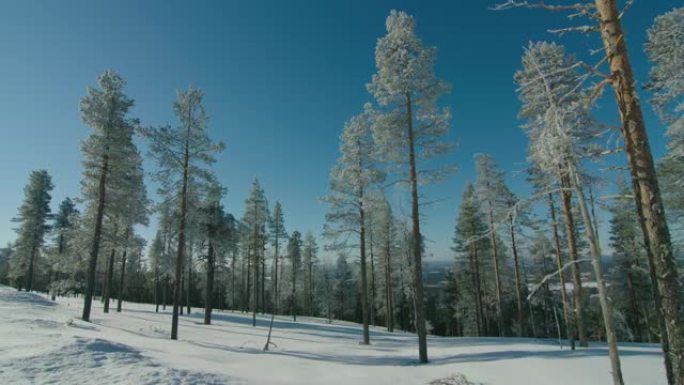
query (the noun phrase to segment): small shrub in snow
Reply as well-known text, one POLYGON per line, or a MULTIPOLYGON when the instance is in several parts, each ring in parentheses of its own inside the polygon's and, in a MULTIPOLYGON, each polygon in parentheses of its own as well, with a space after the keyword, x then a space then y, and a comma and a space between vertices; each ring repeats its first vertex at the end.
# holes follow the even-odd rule
POLYGON ((468 381, 464 375, 460 374, 456 374, 449 377, 435 380, 431 381, 428 385, 483 385, 481 384, 475 383, 468 381))

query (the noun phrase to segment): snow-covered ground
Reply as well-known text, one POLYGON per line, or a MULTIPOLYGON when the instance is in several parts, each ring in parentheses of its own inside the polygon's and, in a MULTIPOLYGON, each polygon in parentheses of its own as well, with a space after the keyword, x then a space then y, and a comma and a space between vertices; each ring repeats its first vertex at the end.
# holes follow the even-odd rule
MULTIPOLYGON (((259 317, 257 327, 251 327, 251 316, 229 311, 215 313, 212 326, 203 325, 201 310, 181 317, 178 342, 169 340, 170 309, 156 314, 152 304, 124 303, 124 312, 104 314, 98 302, 94 302, 93 324, 79 321, 82 299, 61 297, 54 303, 44 296, 0 286, 0 383, 7 384, 262 384, 292 384, 419 385, 460 373, 471 381, 494 385, 576 385, 611 384, 606 347, 598 344, 578 351, 560 350, 554 342, 529 339, 467 338, 429 338, 430 365, 416 365, 416 337, 410 334, 385 332, 375 328, 371 334, 372 346, 359 345, 359 325, 335 321, 331 326, 324 320, 301 317, 295 324, 286 317, 277 317, 272 340, 278 345, 267 352, 262 352, 267 332, 268 317, 259 317)), ((632 385, 654 385, 665 384, 662 356, 657 345, 625 344, 620 347, 626 384, 632 385)))

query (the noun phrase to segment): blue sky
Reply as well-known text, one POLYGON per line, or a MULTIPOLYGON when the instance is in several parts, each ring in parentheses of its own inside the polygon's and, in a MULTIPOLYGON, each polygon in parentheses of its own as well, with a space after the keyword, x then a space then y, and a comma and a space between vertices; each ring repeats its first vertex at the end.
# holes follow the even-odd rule
MULTIPOLYGON (((491 0, 457 1, 229 1, 11 1, 4 1, 0 19, 0 165, 0 244, 14 239, 12 219, 21 201, 29 171, 45 167, 54 178, 53 208, 66 196, 76 197, 80 191, 81 162, 80 143, 90 132, 80 119, 78 102, 102 71, 112 68, 128 80, 127 93, 137 102, 132 114, 148 126, 175 122, 171 107, 176 90, 194 86, 204 90, 212 137, 223 140, 227 146, 214 168, 227 190, 226 209, 240 216, 252 179, 258 176, 270 201, 282 201, 288 230, 320 232, 326 207, 318 199, 328 191, 328 172, 338 156, 338 138, 344 122, 371 99, 365 87, 374 71, 375 41, 384 34, 384 21, 391 9, 405 10, 416 17, 418 34, 426 44, 439 47, 436 74, 453 85, 453 92, 441 101, 453 109, 452 137, 460 146, 447 160, 458 164, 460 171, 444 183, 424 190, 427 199, 439 202, 424 209, 424 229, 432 258, 449 258, 454 221, 465 181, 474 181, 473 153, 490 152, 508 172, 511 185, 522 196, 529 190, 514 172, 524 168, 526 140, 515 117, 519 107, 512 78, 519 65, 523 47, 531 40, 555 39, 545 30, 569 24, 563 16, 542 11, 514 10, 499 13, 488 10, 491 0)), ((624 20, 632 59, 640 83, 646 80, 648 65, 641 47, 654 16, 682 4, 678 1, 650 1, 638 0, 624 20)), ((555 38, 581 57, 601 46, 598 36, 555 38)), ((645 104, 652 145, 657 156, 664 152, 664 130, 645 104)), ((617 122, 617 114, 608 93, 597 115, 607 122, 617 122)))

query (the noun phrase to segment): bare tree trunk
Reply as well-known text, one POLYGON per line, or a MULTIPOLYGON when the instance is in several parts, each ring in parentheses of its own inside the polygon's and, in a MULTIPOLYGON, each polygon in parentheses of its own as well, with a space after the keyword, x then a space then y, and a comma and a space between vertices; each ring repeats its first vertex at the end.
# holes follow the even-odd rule
POLYGON ((173 298, 172 327, 171 332, 171 340, 178 340, 178 326, 179 310, 181 298, 181 277, 183 269, 183 264, 186 245, 186 233, 187 211, 188 208, 187 199, 189 176, 189 151, 190 127, 188 124, 185 145, 185 151, 183 161, 183 174, 180 201, 180 215, 178 237, 178 244, 175 271, 173 298))
POLYGON ((29 257, 29 266, 26 273, 26 291, 28 292, 32 291, 33 280, 34 272, 34 262, 36 253, 37 245, 37 241, 34 239, 32 243, 30 256, 29 257))
POLYGON ((477 249, 475 245, 471 243, 470 250, 470 255, 471 269, 473 273, 472 280, 473 286, 475 290, 474 293, 474 300, 476 307, 476 323, 478 337, 483 335, 483 329, 482 325, 483 321, 482 299, 481 294, 480 282, 479 265, 477 249))
POLYGON ((416 331, 418 336, 419 354, 419 359, 420 363, 428 363, 427 336, 425 321, 424 292, 423 288, 422 265, 422 236, 420 230, 420 221, 418 195, 417 178, 413 124, 412 103, 410 94, 406 93, 406 103, 408 124, 407 129, 407 135, 409 151, 409 181, 411 189, 412 227, 413 264, 414 286, 414 306, 416 331))
POLYGON ((663 340, 663 350, 665 354, 667 376, 669 384, 684 385, 684 299, 681 295, 681 286, 678 279, 678 273, 672 249, 669 231, 656 175, 655 168, 630 62, 619 12, 615 0, 595 0, 596 7, 600 20, 601 33, 612 77, 612 84, 621 118, 625 149, 635 190, 635 198, 644 232, 644 238, 648 239, 651 260, 649 262, 654 265, 656 286, 660 299, 656 304, 662 315, 665 333, 663 340))
POLYGON ((191 315, 191 301, 192 279, 192 263, 193 249, 193 245, 192 240, 189 244, 189 251, 187 256, 188 258, 188 267, 187 272, 188 272, 186 281, 187 281, 186 301, 187 311, 187 315, 191 315))
POLYGON ((255 327, 256 325, 256 317, 259 295, 258 290, 259 286, 258 282, 259 272, 259 257, 256 252, 256 244, 254 248, 253 275, 253 279, 254 287, 252 293, 253 293, 252 302, 252 326, 255 327))
POLYGON ((104 293, 103 297, 104 301, 104 313, 109 313, 110 298, 112 289, 113 272, 114 266, 115 250, 116 249, 112 248, 108 261, 108 265, 106 273, 105 281, 104 286, 104 293))
POLYGON ((279 309, 279 297, 278 274, 279 250, 279 240, 278 231, 281 229, 276 229, 275 236, 275 241, 274 248, 275 246, 274 259, 274 269, 273 294, 273 314, 278 313, 279 309))
POLYGON ((208 325, 211 324, 212 303, 214 288, 214 272, 215 266, 213 241, 210 240, 208 245, 207 262, 206 280, 205 293, 205 305, 204 320, 204 324, 208 325))
POLYGON ((118 289, 117 312, 122 312, 122 298, 124 289, 125 277, 125 273, 127 258, 127 248, 129 235, 130 231, 130 227, 126 227, 124 250, 122 256, 122 264, 121 269, 120 280, 118 289))
POLYGON ((165 276, 164 281, 164 285, 162 295, 162 301, 163 305, 162 310, 165 310, 166 308, 167 301, 168 283, 168 276, 165 276))
POLYGON ((517 311, 518 323, 518 337, 522 337, 524 334, 524 318, 523 301, 521 287, 520 265, 516 242, 514 224, 513 216, 509 215, 509 225, 511 241, 511 245, 514 259, 514 269, 516 292, 517 311))
POLYGON ((122 304, 123 298, 122 300, 123 295, 125 279, 125 272, 127 256, 127 251, 125 248, 122 257, 122 264, 121 269, 120 280, 118 290, 117 306, 116 311, 121 313, 122 309, 122 304))
POLYGON ((496 290, 497 321, 499 332, 499 336, 505 336, 505 330, 502 311, 502 303, 503 299, 501 279, 500 268, 498 254, 498 249, 496 239, 496 233, 494 225, 493 210, 491 203, 488 201, 489 236, 490 243, 492 250, 492 257, 494 262, 494 266, 496 290))
POLYGON ((577 195, 577 199, 578 203, 585 227, 587 237, 589 241, 593 267, 598 289, 600 303, 603 317, 611 364, 611 372, 614 385, 624 385, 615 331, 612 307, 609 301, 605 281, 603 277, 601 263, 601 252, 593 225, 585 199, 580 178, 576 171, 570 166, 569 171, 574 180, 574 189, 577 195))
POLYGON ((359 235, 360 247, 360 268, 361 290, 361 300, 363 332, 363 339, 362 343, 366 345, 369 344, 369 313, 367 276, 365 234, 365 224, 363 200, 363 189, 361 189, 359 200, 360 231, 359 235))
POLYGON ((159 312, 159 298, 158 294, 159 278, 159 273, 158 268, 159 267, 155 266, 154 273, 154 283, 153 292, 155 304, 155 312, 159 312))
POLYGON ((293 321, 296 322, 296 266, 295 261, 293 256, 291 263, 292 265, 292 278, 291 297, 290 302, 291 300, 291 313, 293 316, 293 321))
POLYGON ((266 260, 265 247, 265 243, 263 243, 261 249, 261 305, 261 313, 265 315, 265 309, 266 305, 265 298, 266 300, 265 287, 265 280, 266 260))
POLYGON ((235 278, 236 273, 235 269, 236 265, 236 250, 232 250, 231 272, 231 311, 234 311, 236 306, 235 305, 235 294, 236 296, 235 287, 235 278))
POLYGON ((561 172, 561 201, 565 220, 566 234, 569 254, 573 263, 571 269, 572 271, 575 320, 579 337, 579 343, 583 348, 588 346, 583 307, 583 292, 578 261, 578 255, 574 222, 571 203, 572 195, 570 189, 570 182, 566 173, 561 172))
POLYGON ((84 299, 84 305, 82 315, 82 321, 90 322, 90 315, 95 282, 96 268, 101 236, 105 202, 106 190, 106 184, 109 162, 108 145, 103 155, 102 166, 98 184, 98 202, 96 212, 96 217, 94 225, 94 233, 91 247, 90 254, 84 299))
POLYGON ((369 241, 370 263, 370 276, 371 280, 370 301, 370 316, 371 322, 373 326, 377 326, 376 313, 376 291, 375 280, 374 257, 373 228, 372 221, 369 217, 370 226, 368 231, 369 233, 369 241))
POLYGON ((565 274, 563 270, 563 261, 559 234, 558 229, 558 223, 556 218, 554 201, 552 193, 548 193, 548 198, 550 213, 551 216, 557 266, 559 279, 564 321, 566 332, 566 337, 570 342, 572 351, 575 349, 575 336, 574 329, 572 326, 572 318, 570 314, 570 306, 567 295, 565 280, 565 274))
POLYGON ((386 227, 387 235, 385 248, 385 282, 386 304, 386 322, 388 332, 394 332, 394 326, 393 324, 394 320, 393 299, 391 269, 391 241, 390 237, 391 231, 391 224, 388 218, 386 227))

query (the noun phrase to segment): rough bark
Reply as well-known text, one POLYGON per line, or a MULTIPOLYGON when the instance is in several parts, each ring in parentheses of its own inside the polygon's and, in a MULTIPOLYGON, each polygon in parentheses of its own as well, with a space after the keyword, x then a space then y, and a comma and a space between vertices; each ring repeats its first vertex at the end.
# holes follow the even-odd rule
POLYGON ((578 260, 578 254, 573 213, 572 212, 572 193, 570 190, 570 182, 566 173, 561 173, 561 198, 562 208, 565 220, 566 235, 568 246, 568 252, 573 263, 571 268, 573 284, 574 310, 574 318, 579 338, 579 343, 583 348, 588 346, 583 307, 583 291, 578 260))
POLYGON ((502 308, 502 303, 503 299, 501 279, 500 268, 498 254, 498 249, 496 239, 496 234, 494 221, 492 204, 488 200, 489 237, 490 243, 492 250, 492 257, 494 262, 494 266, 496 290, 497 321, 499 332, 499 336, 505 336, 502 308))
POLYGON ((422 236, 420 230, 420 221, 418 195, 417 176, 414 133, 413 127, 412 102, 410 94, 406 94, 407 128, 407 135, 409 151, 409 180, 411 191, 412 242, 413 260, 414 299, 414 311, 416 331, 418 336, 419 354, 419 359, 420 363, 428 363, 427 337, 427 332, 425 322, 424 291, 423 287, 422 266, 422 236))
POLYGON ((518 319, 518 337, 523 337, 525 327, 524 319, 523 300, 521 286, 521 282, 520 265, 516 242, 514 224, 513 215, 509 216, 509 225, 511 244, 514 260, 514 269, 516 292, 517 315, 518 319))
POLYGON ((360 268, 361 290, 361 294, 363 334, 363 338, 362 343, 367 345, 369 342, 369 314, 368 293, 366 257, 365 232, 365 224, 363 200, 363 189, 361 189, 359 200, 359 211, 360 231, 359 235, 360 245, 360 268))
POLYGON ((104 302, 104 310, 103 308, 104 313, 109 313, 110 297, 111 297, 113 276, 114 264, 115 253, 115 249, 113 247, 108 259, 108 266, 106 272, 104 287, 104 292, 103 296, 104 302))
POLYGON ((94 225, 94 231, 93 240, 91 246, 86 283, 86 288, 84 298, 84 305, 82 315, 82 321, 90 322, 90 315, 95 282, 97 260, 100 247, 100 243, 105 204, 106 192, 106 183, 109 165, 109 160, 108 149, 106 149, 103 157, 102 166, 98 184, 98 202, 96 212, 96 217, 94 225))
POLYGON ((656 304, 662 315, 665 332, 663 348, 665 355, 667 375, 669 384, 684 385, 684 304, 668 228, 652 155, 634 79, 618 9, 615 0, 594 0, 600 20, 600 30, 611 73, 611 81, 620 115, 625 148, 635 191, 636 204, 639 208, 644 238, 648 239, 648 244, 655 272, 655 281, 660 300, 656 304))
POLYGON ((127 249, 125 248, 122 255, 122 262, 120 276, 118 291, 117 306, 116 311, 121 313, 122 309, 122 305, 125 279, 125 275, 127 258, 127 249))
POLYGON ((184 156, 183 159, 183 174, 180 201, 180 215, 178 235, 178 244, 175 271, 173 298, 172 327, 171 332, 171 339, 178 340, 178 326, 179 310, 181 298, 181 277, 183 269, 183 264, 186 245, 186 233, 187 211, 188 208, 187 199, 189 176, 189 152, 190 126, 188 126, 186 135, 184 156))
POLYGON ((574 329, 570 326, 572 325, 570 311, 570 306, 567 295, 565 280, 565 274, 563 270, 563 262, 558 225, 555 212, 555 207, 552 194, 548 193, 549 206, 551 218, 557 266, 558 272, 562 304, 564 321, 566 332, 566 338, 570 341, 572 350, 575 350, 575 338, 574 329))
POLYGON ((616 337, 612 307, 608 299, 608 295, 605 281, 602 273, 601 260, 601 253, 600 249, 589 211, 587 207, 579 175, 570 167, 571 176, 574 180, 574 189, 577 195, 577 199, 580 211, 585 227, 587 237, 589 241, 592 260, 592 264, 599 295, 599 300, 602 312, 611 365, 611 373, 614 385, 624 385, 616 337))
POLYGON ((387 233, 385 249, 385 282, 386 304, 386 322, 388 332, 394 332, 394 320, 393 297, 392 288, 391 265, 391 241, 390 237, 391 231, 391 225, 390 220, 388 220, 386 229, 387 233))
POLYGON ((209 241, 208 247, 207 258, 206 280, 205 293, 205 301, 204 324, 208 325, 211 324, 212 302, 213 298, 214 286, 214 274, 215 266, 213 241, 209 241))

